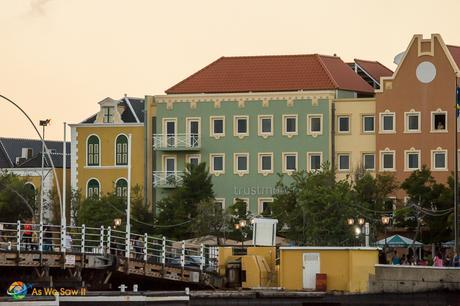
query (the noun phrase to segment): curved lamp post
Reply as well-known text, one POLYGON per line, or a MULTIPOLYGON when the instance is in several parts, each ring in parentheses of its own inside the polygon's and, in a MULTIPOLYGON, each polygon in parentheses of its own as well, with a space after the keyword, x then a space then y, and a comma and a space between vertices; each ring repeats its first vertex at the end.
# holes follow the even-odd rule
MULTIPOLYGON (((57 187, 59 186, 59 182, 54 163, 44 140, 42 136, 34 123, 25 111, 18 105, 10 99, 0 94, 0 98, 2 98, 14 106, 21 111, 21 112, 28 120, 31 124, 35 130, 41 141, 43 146, 45 149, 45 153, 47 154, 50 161, 54 176, 56 185, 57 187)), ((60 204, 61 216, 61 222, 62 220, 62 210, 63 204, 61 196, 60 188, 56 188, 57 190, 59 200, 60 204)))

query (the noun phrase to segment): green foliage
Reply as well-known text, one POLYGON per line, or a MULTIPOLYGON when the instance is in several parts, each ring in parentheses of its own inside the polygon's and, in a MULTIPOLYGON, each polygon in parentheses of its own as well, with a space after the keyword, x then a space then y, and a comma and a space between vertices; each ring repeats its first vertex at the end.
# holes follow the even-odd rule
POLYGON ((228 233, 228 238, 238 241, 252 239, 252 231, 249 225, 250 218, 246 202, 238 198, 233 205, 228 208, 228 216, 229 214, 228 223, 226 224, 226 228, 228 233), (246 221, 246 226, 237 229, 236 226, 242 220, 246 221))
POLYGON ((24 221, 33 218, 37 219, 39 208, 36 192, 30 188, 30 185, 25 184, 25 180, 19 176, 9 173, 4 172, 0 174, 0 222, 15 222, 18 220, 24 221))
POLYGON ((429 229, 428 234, 423 237, 426 242, 440 242, 448 240, 451 235, 452 230, 450 222, 448 223, 449 214, 441 214, 435 212, 446 210, 453 207, 453 178, 450 177, 446 185, 436 182, 432 175, 430 170, 424 165, 421 170, 416 170, 401 184, 401 188, 405 190, 409 199, 407 204, 409 208, 398 215, 398 221, 400 225, 416 230, 416 238, 422 226, 429 229))
POLYGON ((212 178, 206 167, 206 163, 203 162, 196 166, 189 164, 183 176, 183 181, 182 185, 172 191, 170 195, 158 203, 159 212, 157 224, 158 228, 157 233, 173 238, 180 239, 187 239, 192 237, 194 232, 192 228, 203 228, 199 225, 195 226, 192 224, 198 213, 203 214, 199 219, 205 218, 207 213, 198 209, 198 205, 203 202, 212 201, 214 197, 212 178))
POLYGON ((108 194, 99 198, 95 197, 87 198, 82 201, 79 207, 77 220, 79 225, 84 224, 89 227, 112 226, 115 218, 120 218, 124 221, 125 216, 124 212, 126 208, 126 200, 113 194, 108 194))
POLYGON ((220 240, 224 235, 224 227, 228 222, 230 216, 228 211, 223 209, 220 203, 216 203, 213 198, 209 200, 204 200, 199 203, 197 207, 197 212, 196 216, 194 220, 191 224, 191 229, 195 236, 199 237, 201 236, 212 235, 217 237, 217 243, 220 244, 221 240, 220 240))
POLYGON ((324 164, 321 171, 313 172, 309 172, 303 171, 295 173, 288 178, 288 183, 284 182, 285 177, 282 177, 277 187, 286 192, 276 195, 273 207, 273 216, 279 220, 279 228, 285 228, 287 238, 297 241, 302 244, 307 245, 343 245, 349 242, 352 238, 352 233, 345 220, 352 214, 351 205, 353 198, 350 184, 347 179, 336 181, 335 174, 328 164, 324 164))

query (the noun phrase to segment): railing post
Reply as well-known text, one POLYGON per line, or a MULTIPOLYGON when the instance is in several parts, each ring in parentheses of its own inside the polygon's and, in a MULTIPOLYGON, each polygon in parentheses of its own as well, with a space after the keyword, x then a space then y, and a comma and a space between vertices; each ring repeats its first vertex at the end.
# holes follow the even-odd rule
POLYGON ((147 233, 144 233, 144 245, 143 252, 144 256, 142 257, 144 257, 144 261, 147 262, 148 256, 148 237, 147 233))
POLYGON ((109 226, 107 230, 107 235, 106 246, 106 250, 107 254, 110 254, 111 250, 110 251, 111 247, 111 227, 109 226))
POLYGON ((39 227, 39 248, 38 248, 40 252, 43 252, 43 241, 44 235, 43 228, 43 224, 40 224, 39 227))
POLYGON ((21 249, 21 222, 19 219, 17 222, 17 244, 16 246, 18 253, 21 249))
POLYGON ((81 253, 85 253, 85 242, 86 228, 85 224, 82 225, 81 234, 81 253))
POLYGON ((204 248, 204 244, 201 244, 200 249, 200 270, 203 271, 203 268, 205 263, 204 248))
POLYGON ((104 226, 101 226, 100 229, 100 245, 99 243, 100 254, 103 254, 104 252, 104 226))
POLYGON ((164 235, 162 238, 162 249, 161 258, 161 262, 163 265, 166 264, 166 238, 164 235))
POLYGON ((127 230, 125 238, 125 256, 129 261, 130 255, 130 251, 131 247, 130 242, 131 244, 130 238, 130 236, 127 230))
MULTIPOLYGON (((64 224, 61 224, 61 228, 60 235, 61 239, 60 240, 61 252, 64 253, 66 252, 66 229, 64 224)), ((69 247, 71 247, 70 244, 69 247)))
POLYGON ((185 242, 183 239, 182 243, 182 247, 181 260, 181 267, 184 268, 185 264, 185 242))

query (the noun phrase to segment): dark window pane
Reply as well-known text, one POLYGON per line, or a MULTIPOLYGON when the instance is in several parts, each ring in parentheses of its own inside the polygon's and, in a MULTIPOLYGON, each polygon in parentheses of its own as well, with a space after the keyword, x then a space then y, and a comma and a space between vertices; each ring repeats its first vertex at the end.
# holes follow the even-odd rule
POLYGON ((319 155, 311 155, 310 158, 310 164, 311 170, 319 170, 321 167, 321 156, 319 155))
POLYGON ((366 132, 370 132, 374 131, 374 117, 368 116, 366 117, 364 117, 364 131, 366 132))
POLYGON ((296 170, 296 156, 291 155, 287 155, 289 156, 286 156, 286 170, 296 170))
POLYGON ((444 168, 446 167, 445 154, 443 153, 435 153, 435 167, 438 168, 444 168))
POLYGON ((238 156, 237 159, 237 170, 242 171, 246 171, 247 169, 247 157, 245 156, 238 156))
POLYGON ((344 170, 348 170, 350 168, 349 159, 349 155, 340 155, 339 158, 339 169, 344 170))
POLYGON ((383 154, 383 168, 386 169, 390 169, 394 168, 394 158, 393 154, 383 154))
POLYGON ((237 119, 237 132, 240 133, 247 133, 247 119, 237 119))
POLYGON ((271 133, 271 119, 269 118, 263 118, 262 117, 261 122, 262 133, 271 133))
POLYGON ((339 120, 339 131, 342 132, 349 132, 349 118, 347 117, 340 117, 339 120))
POLYGON ((213 159, 214 171, 223 171, 223 157, 221 156, 217 156, 213 157, 214 161, 213 159))
POLYGON ((311 132, 321 132, 321 118, 319 117, 311 117, 310 120, 310 128, 311 132))
POLYGON ((383 116, 383 130, 388 131, 392 131, 394 129, 393 116, 383 116))
POLYGON ((364 169, 368 170, 369 169, 375 169, 375 156, 372 154, 365 154, 364 157, 364 169))
POLYGON ((261 163, 262 165, 262 170, 266 171, 270 171, 272 167, 271 162, 271 156, 263 156, 261 157, 262 161, 261 163))
POLYGON ((408 154, 408 168, 413 169, 418 168, 418 154, 413 153, 409 153, 411 154, 408 154))
POLYGON ((296 132, 296 118, 286 118, 286 132, 288 133, 292 133, 296 132))
POLYGON ((409 115, 408 118, 408 129, 411 130, 418 130, 419 128, 419 117, 416 115, 409 115))

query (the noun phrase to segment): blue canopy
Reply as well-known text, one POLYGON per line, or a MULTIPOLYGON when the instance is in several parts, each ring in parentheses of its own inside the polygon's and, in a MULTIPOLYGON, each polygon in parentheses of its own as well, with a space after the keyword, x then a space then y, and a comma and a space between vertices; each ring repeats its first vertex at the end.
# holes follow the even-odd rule
MULTIPOLYGON (((384 245, 391 247, 408 247, 412 246, 413 242, 413 239, 410 239, 406 237, 399 235, 393 235, 378 241, 376 243, 377 246, 386 246, 384 245)), ((423 245, 421 242, 415 241, 414 246, 419 247, 423 245)))

